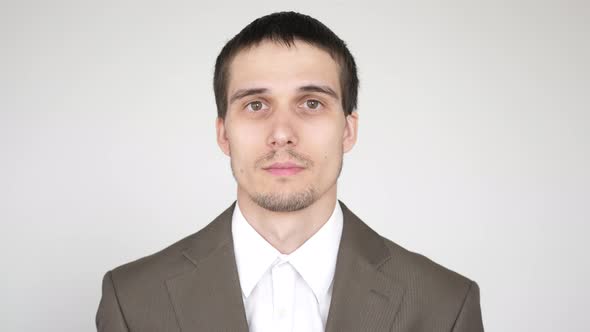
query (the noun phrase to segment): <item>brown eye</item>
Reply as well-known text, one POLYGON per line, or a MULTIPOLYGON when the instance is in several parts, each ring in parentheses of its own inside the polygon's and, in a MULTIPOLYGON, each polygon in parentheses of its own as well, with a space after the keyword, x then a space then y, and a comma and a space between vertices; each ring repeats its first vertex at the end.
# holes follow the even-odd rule
POLYGON ((262 109, 263 107, 263 103, 259 101, 254 101, 248 104, 248 105, 250 109, 254 111, 258 111, 262 109))
POLYGON ((306 106, 311 109, 317 109, 320 105, 320 101, 311 99, 306 101, 306 106))

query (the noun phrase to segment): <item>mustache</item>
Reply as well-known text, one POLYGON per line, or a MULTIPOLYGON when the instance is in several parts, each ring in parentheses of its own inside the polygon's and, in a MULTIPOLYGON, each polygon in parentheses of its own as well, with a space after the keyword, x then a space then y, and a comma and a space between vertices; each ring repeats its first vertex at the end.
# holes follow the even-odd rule
POLYGON ((271 151, 260 158, 257 162, 257 166, 265 165, 273 162, 273 161, 277 162, 286 159, 292 160, 299 163, 305 167, 309 167, 313 166, 313 161, 307 156, 301 153, 299 153, 291 149, 279 151, 271 151), (285 158, 285 154, 289 156, 288 158, 285 158))

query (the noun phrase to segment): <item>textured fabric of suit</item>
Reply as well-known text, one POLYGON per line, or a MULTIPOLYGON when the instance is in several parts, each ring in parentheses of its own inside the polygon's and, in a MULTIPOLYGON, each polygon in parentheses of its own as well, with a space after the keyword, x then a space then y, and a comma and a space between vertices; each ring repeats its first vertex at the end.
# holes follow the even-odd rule
MULTIPOLYGON (((376 233, 339 200, 343 212, 343 228, 336 266, 332 298, 326 328, 330 332, 353 331, 443 332, 482 332, 483 328, 478 284, 433 262, 425 257, 407 250, 376 233)), ((143 332, 160 331, 180 332, 199 331, 248 331, 231 236, 231 218, 235 202, 203 229, 154 254, 118 267, 106 273, 103 279, 102 295, 96 316, 97 330, 101 332, 139 331, 143 332)))

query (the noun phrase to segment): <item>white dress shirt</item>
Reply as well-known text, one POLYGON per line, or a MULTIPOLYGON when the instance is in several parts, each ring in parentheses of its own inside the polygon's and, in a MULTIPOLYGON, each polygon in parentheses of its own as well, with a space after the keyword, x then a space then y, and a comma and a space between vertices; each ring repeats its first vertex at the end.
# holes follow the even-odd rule
POLYGON ((237 266, 247 320, 250 332, 283 332, 287 331, 300 332, 324 331, 332 294, 332 286, 338 249, 342 232, 343 222, 342 210, 337 200, 334 210, 326 223, 310 238, 290 255, 282 254, 262 237, 247 221, 241 212, 237 201, 232 218, 232 235, 237 266))

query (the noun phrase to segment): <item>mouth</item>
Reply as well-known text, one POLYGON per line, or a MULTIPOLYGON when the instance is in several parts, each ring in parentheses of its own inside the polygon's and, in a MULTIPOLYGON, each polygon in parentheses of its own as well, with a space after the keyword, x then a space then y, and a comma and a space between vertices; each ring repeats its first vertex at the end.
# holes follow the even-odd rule
POLYGON ((283 176, 295 175, 296 174, 303 170, 305 168, 300 167, 296 167, 278 168, 274 168, 270 167, 272 168, 266 168, 265 170, 272 174, 272 175, 283 176))
POLYGON ((305 167, 296 163, 292 161, 287 161, 285 162, 276 162, 267 167, 263 167, 266 171, 273 175, 280 176, 287 176, 294 175, 305 169, 305 167))

